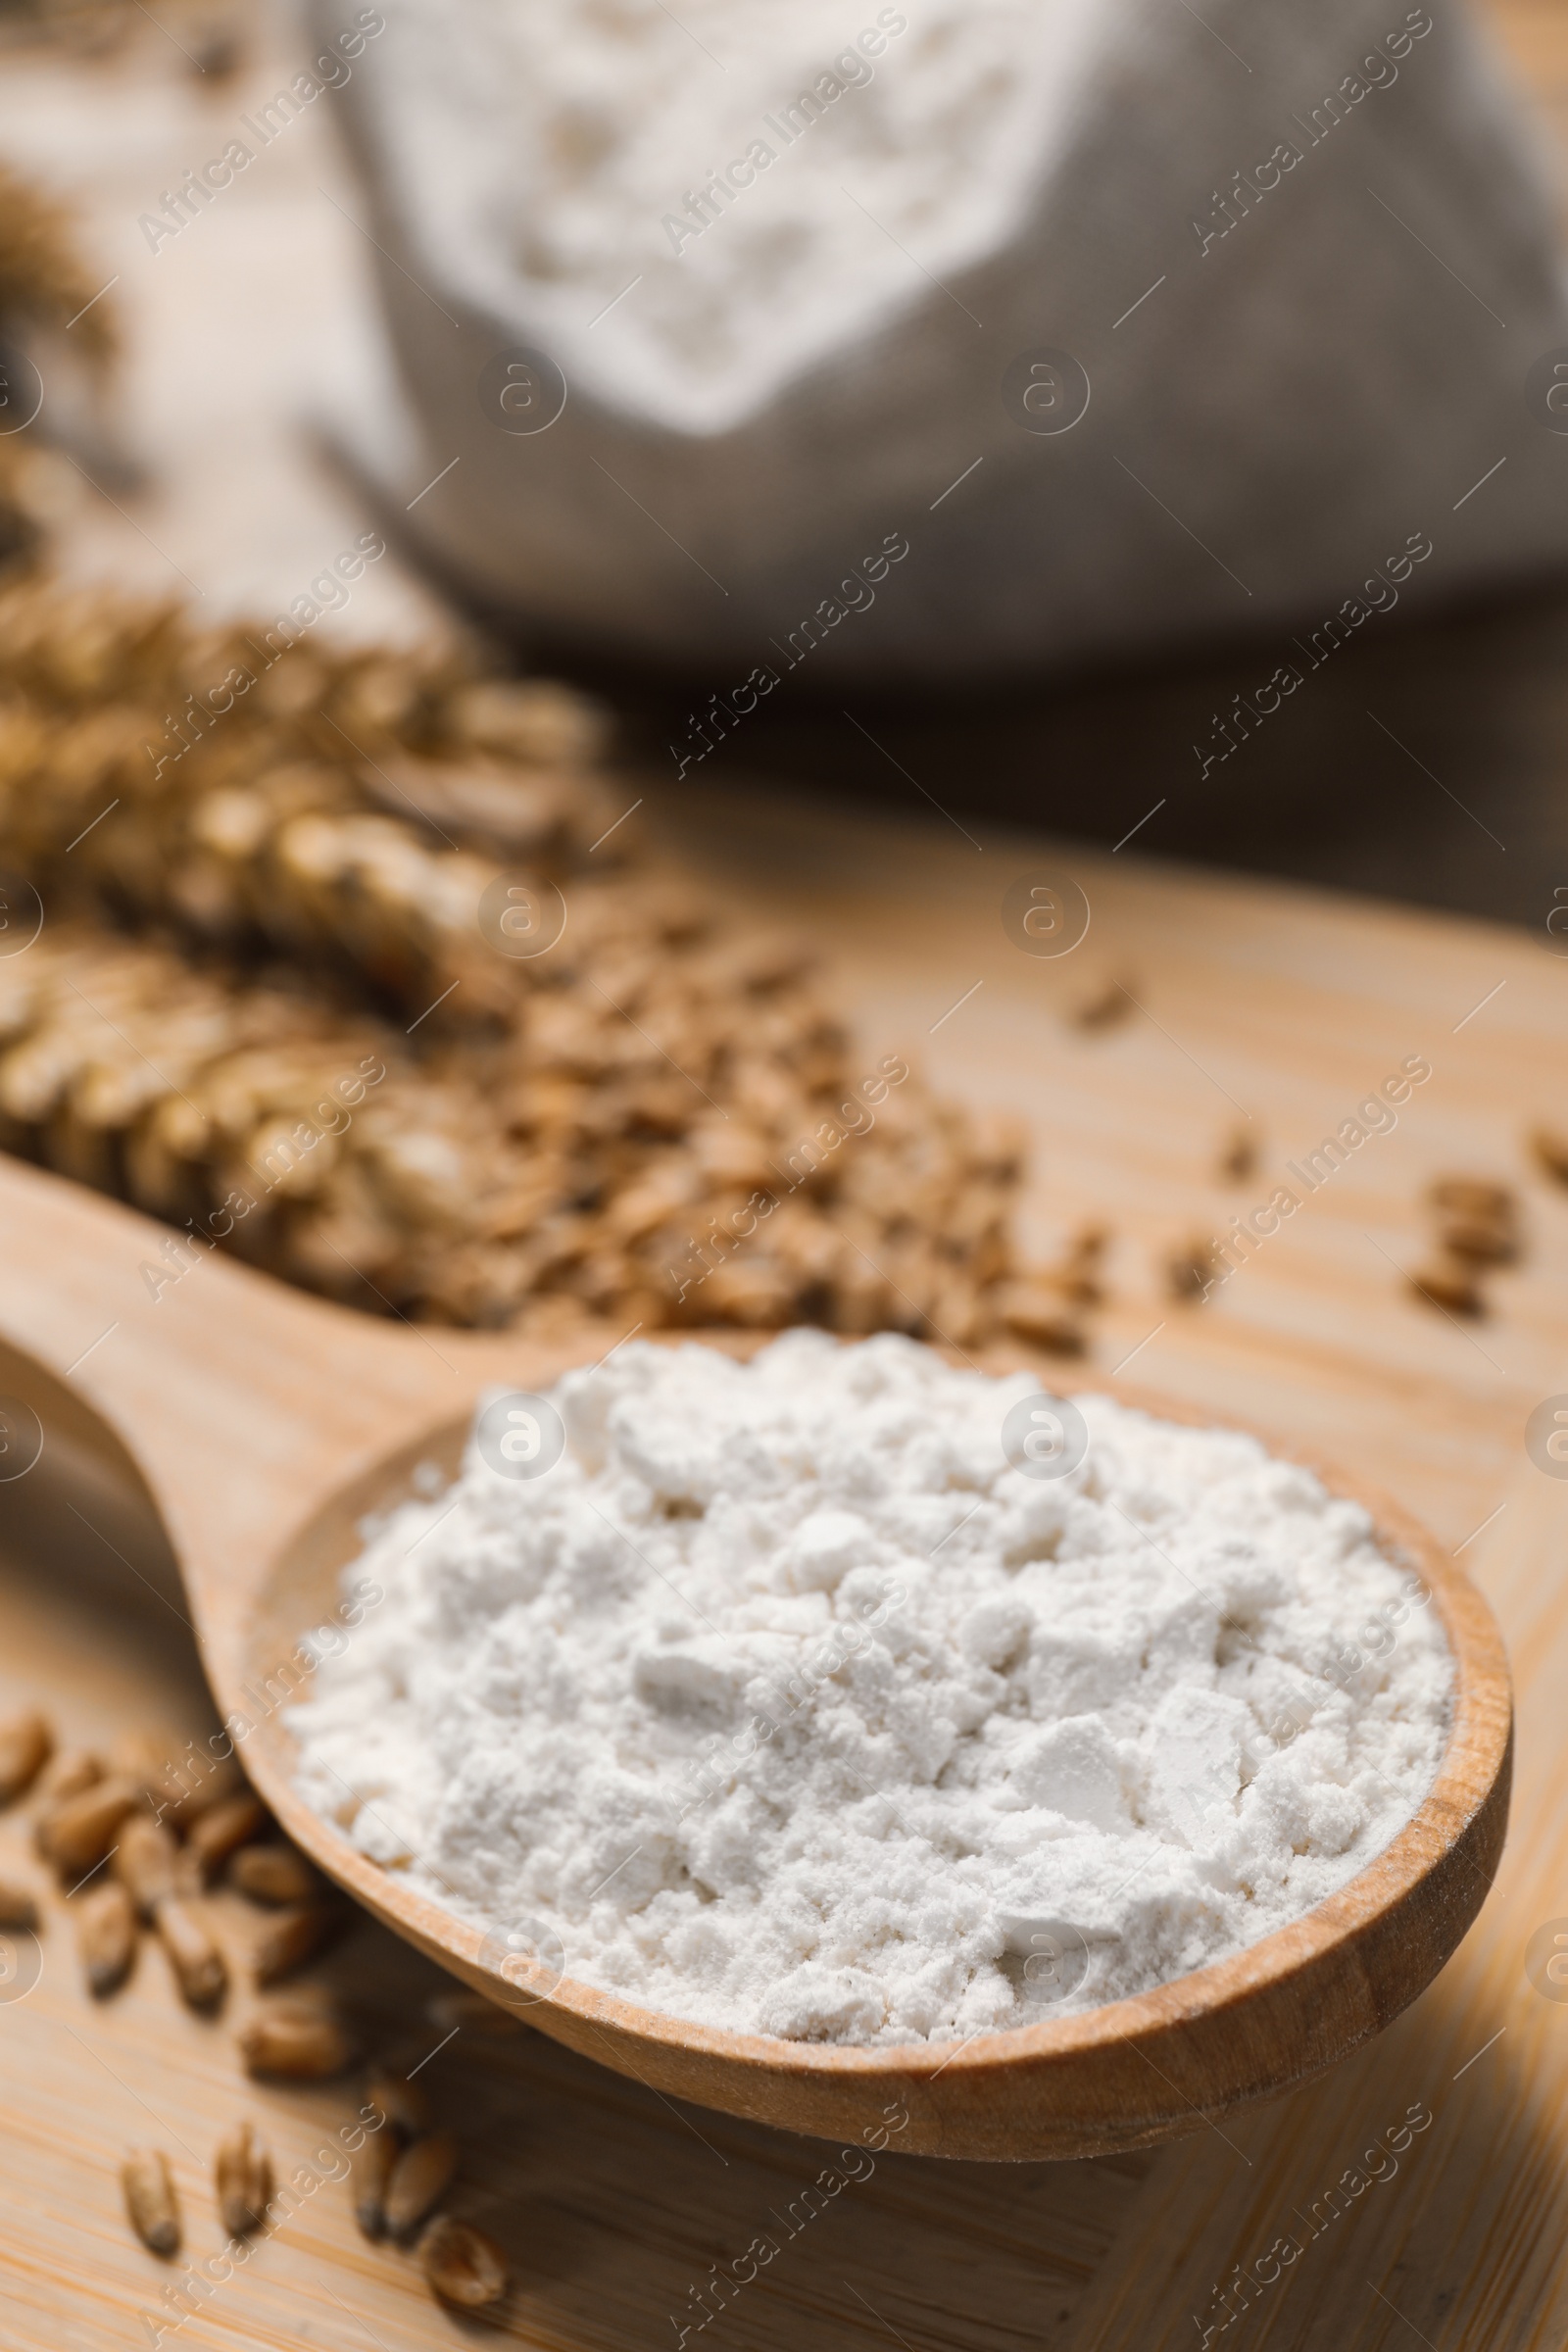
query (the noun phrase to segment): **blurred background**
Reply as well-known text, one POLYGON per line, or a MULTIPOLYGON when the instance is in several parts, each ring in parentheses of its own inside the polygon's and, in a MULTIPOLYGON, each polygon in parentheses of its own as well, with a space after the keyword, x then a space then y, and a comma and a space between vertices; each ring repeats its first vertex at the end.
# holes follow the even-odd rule
MULTIPOLYGON (((379 11, 380 33, 285 11, 95 5, 6 9, 0 157, 70 202, 124 329, 125 360, 99 418, 71 415, 68 351, 46 355, 64 459, 51 497, 66 570, 197 591, 203 612, 282 609, 372 514, 395 550, 322 625, 345 638, 480 623, 509 654, 591 683, 657 783, 697 752, 701 780, 745 793, 763 780, 930 815, 930 802, 1145 854, 1296 877, 1543 926, 1568 863, 1556 782, 1568 593, 1568 443, 1550 408, 1552 353, 1568 341, 1557 242, 1568 90, 1568 22, 1545 0, 1404 11, 1330 10, 1308 30, 1241 11, 990 12, 967 51, 940 10, 886 37, 864 87, 844 76, 794 155, 761 127, 767 87, 809 89, 836 48, 830 11, 748 48, 720 10, 638 33, 647 103, 596 62, 625 35, 592 18, 549 74, 492 11, 379 11), (908 533, 903 568, 793 675, 789 634, 886 530, 908 533), (564 416, 516 437, 483 413, 485 366, 520 348, 564 370, 564 416), (1035 349, 1058 351, 1092 390, 1070 431, 1041 431, 1004 380, 1035 349), (760 132, 779 149, 774 183, 685 210, 724 156, 760 132), (726 304, 770 324, 772 361, 744 382, 721 354, 726 304), (215 198, 163 203, 237 137, 256 151, 215 198), (1411 535, 1434 549, 1394 592, 1368 578, 1411 535), (719 714, 756 661, 780 678, 744 720, 719 714), (311 101, 264 112, 324 49, 335 61, 311 101), (1255 699, 1284 663, 1303 681, 1263 717, 1255 699), (853 227, 848 281, 816 282, 853 227), (602 161, 617 118, 631 160, 602 161), (1312 635, 1366 588, 1339 635, 1312 635)), ((562 48, 550 13, 535 14, 542 58, 562 48)))

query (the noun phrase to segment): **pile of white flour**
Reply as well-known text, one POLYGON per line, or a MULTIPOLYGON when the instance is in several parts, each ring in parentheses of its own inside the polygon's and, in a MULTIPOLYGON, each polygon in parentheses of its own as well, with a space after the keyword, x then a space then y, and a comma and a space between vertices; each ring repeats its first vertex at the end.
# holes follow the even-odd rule
POLYGON ((1028 2024, 1142 1990, 1235 1952, 1310 1909, 1380 1851, 1422 1801, 1446 1742, 1452 1661, 1420 1580, 1378 1551, 1365 1513, 1243 1436, 1164 1424, 1102 1398, 1081 1399, 1090 1450, 1068 1477, 1026 1476, 1002 1451, 1004 1415, 1039 1384, 956 1370, 916 1344, 889 1336, 852 1346, 795 1331, 743 1367, 708 1349, 632 1344, 552 1392, 568 1431, 565 1454, 542 1477, 502 1477, 471 1447, 457 1485, 382 1523, 351 1571, 385 1591, 293 1714, 303 1792, 364 1850, 475 1922, 558 1936, 568 1976, 690 2021, 794 2038, 884 2043, 1028 2024))
POLYGON ((468 0, 457 14, 422 0, 385 0, 390 33, 372 61, 388 134, 416 183, 440 190, 419 212, 418 234, 445 284, 494 318, 523 317, 574 384, 650 413, 680 433, 725 426, 885 315, 899 313, 1004 243, 1036 194, 1045 156, 1072 105, 1098 13, 1089 0, 924 0, 918 9, 811 0, 764 11, 730 0, 684 0, 676 11, 624 0, 468 0))

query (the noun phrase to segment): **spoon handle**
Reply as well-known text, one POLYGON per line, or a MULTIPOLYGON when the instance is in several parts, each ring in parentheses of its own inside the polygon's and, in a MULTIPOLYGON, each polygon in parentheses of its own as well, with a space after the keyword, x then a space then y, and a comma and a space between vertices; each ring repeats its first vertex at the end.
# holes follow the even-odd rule
POLYGON ((37 1442, 37 1425, 8 1406, 30 1406, 47 1446, 51 1436, 105 1446, 144 1485, 165 1523, 204 1635, 238 1615, 286 1531, 389 1447, 466 1411, 503 1344, 444 1331, 431 1335, 317 1300, 82 1187, 0 1154, 0 1402, 15 1459, 37 1442))

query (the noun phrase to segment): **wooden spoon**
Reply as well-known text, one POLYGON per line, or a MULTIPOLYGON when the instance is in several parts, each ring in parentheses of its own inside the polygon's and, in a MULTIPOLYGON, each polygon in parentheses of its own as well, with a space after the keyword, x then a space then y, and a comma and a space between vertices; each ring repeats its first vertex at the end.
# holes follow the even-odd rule
MULTIPOLYGON (((27 1396, 49 1437, 97 1430, 160 1512, 178 1561, 219 1713, 255 1722, 237 1750, 256 1786, 300 1847, 393 1929, 475 1987, 514 2007, 528 1994, 492 1941, 368 1859, 301 1802, 292 1786, 292 1743, 279 1718, 298 1674, 299 1637, 336 1605, 338 1570, 360 1550, 363 1515, 406 1497, 420 1462, 455 1470, 477 1391, 495 1380, 534 1392, 600 1351, 376 1321, 312 1298, 204 1249, 173 1281, 167 1229, 76 1186, 0 1157, 0 1390, 27 1396)), ((1316 2075, 1377 2033, 1429 1984, 1484 1901, 1505 1835, 1512 1711, 1506 1664, 1491 1611, 1429 1534, 1347 1478, 1330 1475, 1333 1490, 1362 1500, 1430 1585, 1458 1668, 1450 1743, 1432 1792, 1391 1845, 1334 1897, 1241 1954, 1133 1999, 952 2045, 861 2049, 787 2042, 682 2024, 564 1978, 520 2012, 544 2033, 665 2093, 802 2132, 957 2158, 1069 2158, 1150 2144, 1316 2075)), ((1140 1396, 1166 1416, 1198 1423, 1204 1416, 1140 1396)), ((758 1342, 725 1333, 713 1342, 741 1353, 758 1342)))

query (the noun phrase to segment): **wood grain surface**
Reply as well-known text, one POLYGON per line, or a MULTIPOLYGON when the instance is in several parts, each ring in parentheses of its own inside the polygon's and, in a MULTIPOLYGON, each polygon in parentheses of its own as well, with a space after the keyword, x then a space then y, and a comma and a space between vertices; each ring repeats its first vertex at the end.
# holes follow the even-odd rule
MULTIPOLYGON (((869 1050, 910 1042, 933 1074, 974 1100, 1025 1107, 1039 1146, 1027 1219, 1042 1247, 1085 1213, 1114 1225, 1113 1289, 1092 1360, 1210 1406, 1266 1423, 1358 1468, 1434 1525, 1490 1595, 1513 1656, 1519 1739, 1511 1841, 1483 1919, 1430 1992, 1371 2047, 1279 2105, 1152 2154, 1026 2167, 934 2165, 889 2151, 807 2225, 798 2216, 820 2157, 809 2143, 672 2106, 532 2035, 495 2045, 430 2022, 423 2006, 446 1980, 368 1921, 323 1964, 378 2036, 428 2060, 421 2077, 466 2149, 458 2206, 508 2245, 519 2281, 499 2331, 466 2327, 433 2308, 408 2258, 360 2240, 343 2184, 329 2182, 165 2344, 396 2352, 503 2339, 557 2352, 619 2352, 697 2339, 691 2291, 766 2231, 781 2249, 703 2334, 738 2352, 906 2346, 906 2352, 1150 2352, 1208 2342, 1286 2352, 1557 2352, 1568 2336, 1568 2007, 1526 1977, 1530 1939, 1568 1924, 1568 1491, 1525 1456, 1526 1415, 1568 1383, 1568 1199, 1533 1171, 1523 1141, 1535 1117, 1568 1118, 1568 967, 1522 934, 1135 862, 956 830, 909 788, 909 825, 829 818, 815 806, 697 794, 653 812, 671 853, 717 877, 740 908, 804 920, 821 937, 869 1050), (1267 1198, 1283 1162, 1313 1147, 1407 1053, 1430 1057, 1434 1077, 1207 1306, 1173 1302, 1158 1271, 1165 1248, 1267 1198), (1473 1329, 1414 1302, 1402 1275, 1424 1252, 1423 1183, 1448 1170, 1503 1175, 1522 1189, 1530 1246, 1473 1329), (1090 940, 1059 967, 1018 956, 998 922, 1004 883, 1039 863, 1070 864, 1095 902, 1090 940), (1095 1035, 1064 1018, 1078 990, 1114 970, 1148 1010, 1095 1035), (1284 2236, 1300 2248, 1227 2328, 1215 2296, 1284 2236), (1245 1189, 1217 1179, 1220 1141, 1250 1112, 1264 1160, 1245 1189), (1404 2148, 1365 2160, 1413 2108, 1434 2118, 1404 2148)), ((297 404, 333 366, 333 302, 360 243, 350 220, 321 262, 315 183, 350 195, 322 132, 302 127, 267 207, 248 213, 207 266, 194 236, 137 282, 128 401, 166 483, 134 519, 86 488, 63 516, 79 568, 167 587, 183 570, 225 607, 291 596, 364 521, 300 448, 297 404), (234 365, 192 391, 216 335, 234 365)), ((261 2121, 286 2172, 348 2119, 352 2088, 261 2092, 240 2074, 229 2024, 193 2021, 147 1951, 127 1990, 99 2008, 80 1989, 60 1902, 51 1904, 36 1990, 0 2005, 0 2333, 21 2352, 108 2352, 151 2342, 170 2274, 128 2235, 115 2177, 125 2144, 153 2140, 171 2153, 198 2260, 220 2242, 207 2170, 218 2135, 240 2113, 261 2121)), ((193 1644, 156 1530, 86 1456, 0 1493, 0 1701, 41 1700, 74 1740, 147 1726, 194 1736, 210 1722, 193 1644)), ((49 64, 14 74, 0 103, 9 153, 89 199, 110 247, 153 192, 220 141, 228 100, 175 96, 162 68, 82 81, 49 64)), ((1527 741, 1541 806, 1560 800, 1561 630, 1534 628, 1497 700, 1485 760, 1510 763, 1527 741)), ((1500 0, 1493 13, 1560 126, 1568 125, 1568 12, 1553 0, 1500 0)), ((387 567, 344 623, 359 630, 428 625, 436 609, 416 581, 387 567)), ((2 1817, 0 1858, 26 1867, 25 1820, 2 1817)), ((219 1926, 238 1953, 256 1919, 222 1897, 219 1926)))

